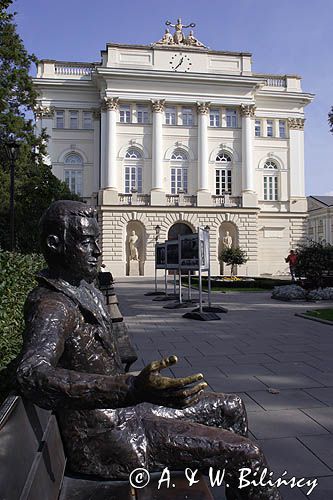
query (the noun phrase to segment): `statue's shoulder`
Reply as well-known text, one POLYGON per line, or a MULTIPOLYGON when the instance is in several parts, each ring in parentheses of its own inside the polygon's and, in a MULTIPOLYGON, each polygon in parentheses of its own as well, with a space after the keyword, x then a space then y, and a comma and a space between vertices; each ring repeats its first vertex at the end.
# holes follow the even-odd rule
POLYGON ((66 294, 59 290, 50 286, 44 282, 40 282, 35 288, 30 291, 27 297, 24 308, 26 312, 44 305, 45 304, 52 304, 56 307, 60 307, 68 309, 77 308, 73 302, 66 294))

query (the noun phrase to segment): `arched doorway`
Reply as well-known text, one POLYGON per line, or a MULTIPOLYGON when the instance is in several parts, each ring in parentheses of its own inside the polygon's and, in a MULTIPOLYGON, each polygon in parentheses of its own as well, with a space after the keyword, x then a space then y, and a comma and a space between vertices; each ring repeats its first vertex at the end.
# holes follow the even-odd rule
POLYGON ((193 234, 193 231, 190 226, 185 223, 181 222, 177 222, 171 226, 168 232, 168 240, 174 240, 178 239, 178 235, 184 235, 193 234))

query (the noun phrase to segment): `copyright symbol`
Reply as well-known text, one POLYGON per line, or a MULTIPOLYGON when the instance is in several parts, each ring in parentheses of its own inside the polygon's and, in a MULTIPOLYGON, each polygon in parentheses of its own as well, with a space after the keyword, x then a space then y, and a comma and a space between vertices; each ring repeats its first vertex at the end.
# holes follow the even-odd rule
POLYGON ((130 485, 135 488, 138 489, 144 488, 149 482, 150 480, 150 475, 148 471, 146 469, 142 468, 138 468, 134 470, 130 473, 129 479, 130 485))

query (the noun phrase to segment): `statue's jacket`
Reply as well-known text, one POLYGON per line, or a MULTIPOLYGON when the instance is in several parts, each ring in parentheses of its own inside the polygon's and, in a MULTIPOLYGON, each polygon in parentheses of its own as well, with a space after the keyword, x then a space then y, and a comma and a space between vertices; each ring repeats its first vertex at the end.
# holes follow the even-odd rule
POLYGON ((126 478, 131 470, 146 464, 147 445, 140 414, 146 405, 135 405, 132 386, 134 377, 124 372, 116 341, 112 333, 112 324, 101 293, 92 285, 82 281, 78 287, 59 279, 50 278, 45 272, 38 277, 39 286, 30 292, 25 305, 25 318, 26 324, 23 347, 17 377, 22 395, 30 399, 43 408, 54 410, 58 420, 68 459, 70 470, 111 478, 126 478))

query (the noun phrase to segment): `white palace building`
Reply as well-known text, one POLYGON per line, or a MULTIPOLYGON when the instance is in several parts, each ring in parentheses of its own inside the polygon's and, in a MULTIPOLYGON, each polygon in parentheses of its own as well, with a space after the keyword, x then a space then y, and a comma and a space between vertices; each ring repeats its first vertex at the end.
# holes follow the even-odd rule
POLYGON ((165 23, 175 30, 172 35, 167 29, 161 40, 150 45, 128 45, 108 43, 99 63, 68 62, 48 60, 40 61, 34 82, 39 93, 39 102, 36 111, 37 129, 46 128, 50 137, 48 150, 54 174, 64 181, 85 200, 98 206, 103 260, 116 277, 129 273, 129 236, 134 229, 137 236, 141 275, 151 276, 154 272, 154 247, 156 239, 163 241, 208 225, 210 229, 212 275, 224 272, 218 256, 227 230, 234 246, 238 246, 246 252, 249 261, 237 270, 241 275, 282 274, 288 270, 284 258, 306 235, 307 203, 304 188, 304 107, 311 102, 313 95, 302 91, 300 76, 259 74, 252 71, 251 53, 211 50, 198 41, 193 34, 179 19, 175 24, 165 23))

